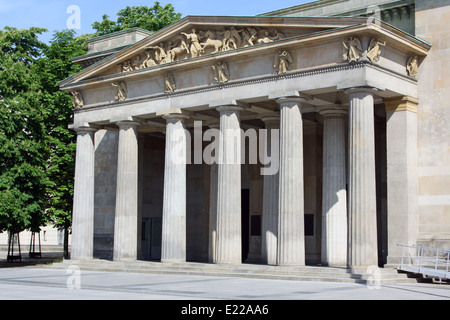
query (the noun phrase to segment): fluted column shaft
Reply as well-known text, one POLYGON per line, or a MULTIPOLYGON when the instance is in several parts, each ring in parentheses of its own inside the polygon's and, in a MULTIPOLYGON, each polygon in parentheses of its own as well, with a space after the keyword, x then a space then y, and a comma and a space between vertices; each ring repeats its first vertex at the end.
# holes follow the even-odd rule
MULTIPOLYGON (((270 175, 264 175, 263 188, 262 237, 262 257, 263 261, 270 265, 276 265, 277 261, 277 249, 278 227, 278 204, 279 196, 278 192, 279 188, 279 170, 276 174, 270 175)), ((280 125, 280 121, 279 117, 262 118, 265 123, 265 127, 267 131, 266 142, 264 145, 264 153, 265 157, 270 157, 270 151, 274 148, 279 148, 279 139, 276 146, 272 145, 272 138, 273 130, 279 130, 280 125)))
POLYGON ((377 250, 377 233, 376 200, 375 150, 374 133, 374 100, 372 90, 364 88, 351 89, 346 91, 349 95, 349 204, 349 237, 348 264, 350 267, 378 265, 377 250))
MULTIPOLYGON (((217 225, 217 206, 218 168, 218 163, 214 161, 210 166, 210 177, 209 210, 209 231, 208 254, 208 262, 212 263, 216 263, 216 247, 217 225)), ((217 130, 220 128, 220 124, 214 124, 209 126, 211 127, 209 128, 217 130)))
POLYGON ((163 214, 162 229, 162 243, 161 262, 182 262, 186 261, 186 134, 184 120, 187 116, 179 115, 167 115, 163 117, 167 119, 166 132, 165 167, 164 180, 163 214))
POLYGON ((242 262, 241 227, 241 150, 240 107, 232 106, 224 106, 218 108, 220 115, 220 130, 219 153, 218 175, 217 208, 216 263, 239 264, 242 262))
POLYGON ((71 252, 71 259, 78 260, 93 259, 94 210, 94 170, 95 166, 94 147, 94 141, 95 129, 89 128, 80 128, 76 129, 77 133, 76 164, 75 173, 72 229, 71 252))
POLYGON ((280 159, 279 182, 279 209, 278 232, 278 242, 277 265, 305 265, 304 217, 304 197, 303 164, 303 127, 301 109, 301 104, 302 100, 298 98, 285 98, 277 100, 280 106, 280 159))
POLYGON ((332 266, 346 266, 347 262, 347 203, 346 180, 346 170, 345 141, 346 137, 345 128, 345 119, 348 112, 341 110, 331 109, 321 111, 323 118, 323 187, 322 197, 322 263, 332 266))
POLYGON ((119 130, 118 155, 117 177, 116 198, 115 224, 114 229, 114 260, 120 261, 137 259, 137 235, 138 213, 138 148, 137 131, 138 123, 130 121, 118 122, 119 130))

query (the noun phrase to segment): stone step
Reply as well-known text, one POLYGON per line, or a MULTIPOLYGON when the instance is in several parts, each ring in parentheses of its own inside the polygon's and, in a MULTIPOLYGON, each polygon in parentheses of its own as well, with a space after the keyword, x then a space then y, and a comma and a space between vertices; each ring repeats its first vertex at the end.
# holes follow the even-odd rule
POLYGON ((386 269, 380 268, 376 269, 376 273, 367 273, 365 269, 353 270, 342 268, 307 266, 292 266, 288 267, 280 266, 254 265, 249 264, 235 265, 220 265, 204 263, 165 263, 141 261, 129 262, 120 262, 100 260, 82 261, 64 260, 63 262, 55 263, 47 267, 58 269, 65 269, 73 265, 78 267, 82 270, 91 271, 114 272, 128 272, 158 274, 189 275, 256 278, 280 280, 313 281, 346 282, 369 284, 408 283, 416 283, 415 279, 410 278, 405 274, 399 273, 394 269, 386 269))

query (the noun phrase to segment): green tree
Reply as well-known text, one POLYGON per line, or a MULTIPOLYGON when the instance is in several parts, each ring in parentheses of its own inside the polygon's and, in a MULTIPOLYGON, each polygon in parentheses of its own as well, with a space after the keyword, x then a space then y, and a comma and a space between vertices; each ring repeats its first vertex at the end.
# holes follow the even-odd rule
POLYGON ((71 30, 55 31, 49 45, 43 51, 44 56, 39 61, 40 70, 39 71, 43 89, 42 103, 46 110, 46 142, 49 152, 47 175, 49 182, 46 192, 47 198, 47 211, 50 221, 59 229, 64 229, 64 255, 68 257, 68 235, 71 224, 73 188, 75 165, 76 137, 68 127, 73 121, 72 98, 70 94, 59 89, 58 83, 68 77, 81 70, 81 66, 72 63, 71 58, 86 54, 87 50, 87 40, 91 35, 84 35, 77 37, 75 31, 71 30))
POLYGON ((119 11, 117 15, 117 21, 109 20, 109 16, 105 14, 101 22, 94 22, 92 26, 97 32, 99 36, 111 33, 136 27, 155 32, 177 21, 181 18, 181 13, 176 13, 172 4, 167 4, 163 8, 159 2, 155 2, 153 7, 141 6, 127 7, 119 11))
POLYGON ((45 143, 46 130, 45 125, 46 111, 41 104, 41 100, 43 93, 39 73, 36 62, 46 45, 38 40, 38 36, 47 30, 40 28, 31 28, 27 30, 20 30, 6 26, 0 33, 0 231, 6 230, 15 233, 28 229, 37 229, 45 219, 45 194, 49 181, 45 173, 48 159, 48 149, 45 143))

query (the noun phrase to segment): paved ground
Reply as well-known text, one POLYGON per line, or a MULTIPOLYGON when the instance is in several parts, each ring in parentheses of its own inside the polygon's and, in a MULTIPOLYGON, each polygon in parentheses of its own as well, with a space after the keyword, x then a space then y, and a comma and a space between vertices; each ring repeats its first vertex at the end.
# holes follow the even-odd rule
POLYGON ((169 275, 157 275, 136 273, 80 271, 76 269, 60 270, 38 267, 0 268, 0 300, 33 300, 37 299, 44 300, 182 300, 267 300, 450 300, 450 284, 384 285, 377 288, 359 284, 316 282, 307 282, 216 277, 169 275))

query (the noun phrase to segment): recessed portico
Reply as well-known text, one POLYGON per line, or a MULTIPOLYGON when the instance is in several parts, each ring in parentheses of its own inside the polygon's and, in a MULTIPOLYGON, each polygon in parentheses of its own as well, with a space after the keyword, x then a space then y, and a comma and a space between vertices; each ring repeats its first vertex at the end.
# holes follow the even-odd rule
POLYGON ((390 212, 376 200, 394 201, 383 196, 386 191, 386 147, 386 102, 401 97, 417 98, 417 81, 408 75, 407 63, 411 55, 426 55, 428 48, 426 44, 387 25, 367 25, 365 20, 349 18, 284 18, 188 17, 93 65, 62 83, 62 89, 81 93, 84 101, 75 112, 73 129, 90 128, 97 130, 94 152, 87 142, 78 144, 79 155, 96 153, 96 181, 87 167, 77 168, 76 183, 96 183, 97 188, 77 188, 77 197, 95 198, 88 208, 97 215, 87 214, 84 207, 74 206, 74 217, 83 216, 91 222, 107 256, 109 242, 115 244, 108 255, 115 260, 151 258, 150 247, 160 238, 161 261, 208 261, 214 263, 238 264, 251 261, 276 265, 302 265, 311 263, 354 267, 384 264, 391 234, 382 227, 390 212), (170 51, 165 45, 177 36, 193 32, 194 27, 202 53, 197 54, 180 44, 180 52, 170 51), (370 40, 381 38, 386 44, 375 62, 370 59, 370 40), (242 32, 231 40, 206 35, 227 31, 231 33, 230 24, 242 32), (351 49, 352 59, 346 60, 349 38, 357 38, 363 50, 351 49), (263 170, 272 163, 276 154, 277 170, 263 170), (107 186, 99 183, 108 176, 113 183, 107 186), (263 30, 247 40, 244 30, 251 36, 253 30, 263 30), (209 47, 214 40, 222 42, 220 47, 209 47), (137 57, 139 61, 134 69, 128 65, 137 57), (205 154, 217 161, 205 161, 205 154), (278 139, 270 139, 276 133, 278 139))

